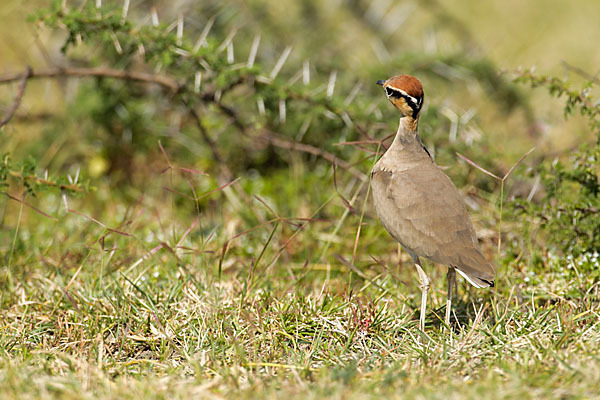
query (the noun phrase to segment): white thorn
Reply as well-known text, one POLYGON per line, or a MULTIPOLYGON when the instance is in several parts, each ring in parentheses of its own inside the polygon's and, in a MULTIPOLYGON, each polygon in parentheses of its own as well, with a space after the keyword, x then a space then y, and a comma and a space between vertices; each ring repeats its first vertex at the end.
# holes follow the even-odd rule
POLYGON ((229 45, 233 39, 237 32, 236 30, 232 30, 220 46, 218 47, 217 52, 220 52, 226 49, 229 45))
POLYGON ((298 138, 297 136, 296 140, 300 141, 304 136, 308 130, 312 121, 312 117, 310 116, 308 117, 307 117, 300 128, 298 138))
POLYGON ((403 26, 404 24, 410 17, 417 5, 410 3, 402 3, 395 6, 382 16, 380 23, 378 24, 385 33, 388 38, 390 36, 403 26))
POLYGON ((361 89, 362 85, 359 81, 353 88, 347 98, 345 99, 344 104, 347 106, 352 103, 352 102, 361 89))
POLYGON ((458 127, 460 120, 459 116, 449 108, 445 107, 441 112, 445 117, 449 119, 451 123, 449 131, 449 141, 452 143, 456 142, 458 127))
POLYGON ((470 108, 464 113, 460 116, 460 123, 464 125, 468 124, 472 118, 476 115, 477 112, 475 108, 471 107, 473 108, 470 108))
POLYGON ((272 79, 264 76, 258 75, 260 76, 256 76, 256 81, 262 83, 267 84, 267 85, 272 83, 272 79))
POLYGON ((527 202, 531 202, 539 186, 540 182, 540 175, 537 175, 533 185, 527 198, 527 202))
POLYGON ((145 46, 144 48, 143 44, 139 43, 138 46, 138 52, 142 58, 143 57, 145 56, 145 46))
POLYGON ((193 49, 194 54, 195 53, 206 43, 206 39, 214 23, 215 19, 216 18, 212 17, 208 21, 193 49))
POLYGON ((302 70, 300 70, 288 80, 287 85, 290 86, 297 82, 302 76, 302 70))
POLYGON ((346 112, 342 112, 341 117, 344 122, 348 128, 352 128, 353 127, 353 123, 351 119, 347 113, 346 112))
POLYGON ((96 0, 96 8, 101 8, 102 6, 102 0, 96 0))
POLYGON ((304 85, 308 85, 310 82, 310 65, 308 60, 306 60, 305 62, 304 60, 302 72, 303 82, 304 85))
POLYGON ((124 23, 126 21, 130 4, 130 0, 124 0, 124 3, 122 13, 122 22, 120 23, 124 23))
POLYGON ((253 67, 257 53, 261 38, 261 34, 257 34, 254 38, 254 39, 251 46, 250 53, 248 58, 247 67, 249 68, 253 67))
POLYGON ((187 51, 183 49, 179 48, 175 48, 175 53, 184 57, 189 57, 190 55, 191 54, 187 51))
POLYGON ((68 214, 69 210, 69 209, 67 197, 65 192, 62 193, 62 198, 65 209, 65 210, 68 214))
POLYGON ((212 69, 210 65, 203 59, 201 59, 198 61, 201 66, 207 71, 212 71, 212 69))
POLYGON ((257 107, 260 115, 263 116, 265 115, 265 106, 264 101, 260 96, 257 100, 257 107))
POLYGON ((44 175, 44 179, 47 180, 48 180, 48 171, 46 168, 44 175))
POLYGON ((199 93, 202 79, 202 74, 200 71, 195 72, 194 88, 195 93, 199 93))
POLYGON ((377 38, 375 38, 375 39, 371 41, 371 46, 378 60, 385 63, 386 62, 391 58, 391 56, 389 52, 383 43, 381 39, 377 38))
POLYGON ((230 65, 231 64, 234 62, 234 49, 233 44, 234 43, 230 42, 227 47, 227 61, 230 65))
POLYGON ((284 49, 284 50, 282 54, 271 72, 270 76, 270 79, 274 79, 278 74, 283 66, 288 57, 291 52, 292 48, 289 46, 284 49))
POLYGON ((78 181, 79 176, 80 172, 80 168, 78 166, 74 180, 75 185, 78 181))
POLYGON ((159 25, 159 20, 156 8, 154 7, 152 7, 151 12, 151 18, 152 24, 155 28, 156 27, 159 25))
POLYGON ((327 90, 326 94, 328 98, 331 98, 332 97, 334 92, 337 75, 337 71, 332 71, 330 74, 327 90))
POLYGON ((214 95, 214 99, 216 103, 219 103, 220 99, 222 95, 222 90, 217 90, 214 95))
POLYGON ((123 51, 119 41, 115 33, 113 32, 111 32, 111 37, 112 35, 113 43, 116 51, 120 56, 123 52, 123 51))
POLYGON ((279 104, 279 121, 281 124, 285 124, 286 120, 286 103, 284 99, 280 99, 279 104))
POLYGON ((178 26, 178 19, 177 19, 174 21, 167 27, 166 32, 168 33, 170 32, 178 26))
POLYGON ((137 34, 142 27, 146 25, 147 22, 151 19, 151 15, 147 15, 147 16, 140 20, 137 24, 133 29, 132 33, 137 34))
POLYGON ((177 22, 177 30, 176 34, 177 42, 176 42, 178 46, 182 45, 184 22, 183 14, 179 14, 177 22))
POLYGON ((325 110, 323 113, 325 117, 327 117, 329 119, 334 120, 338 118, 338 115, 329 110, 325 110))
POLYGON ((390 6, 391 0, 380 0, 378 1, 373 1, 368 8, 364 14, 364 18, 372 23, 380 23, 382 18, 383 18, 390 6))

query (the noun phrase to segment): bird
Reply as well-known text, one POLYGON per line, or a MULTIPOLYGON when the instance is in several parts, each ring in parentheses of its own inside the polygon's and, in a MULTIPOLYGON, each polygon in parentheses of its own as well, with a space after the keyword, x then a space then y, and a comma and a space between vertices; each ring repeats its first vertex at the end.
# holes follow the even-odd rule
POLYGON ((450 179, 434 161, 420 139, 418 132, 419 118, 424 99, 423 87, 418 79, 409 75, 398 75, 385 80, 378 80, 377 84, 382 86, 388 99, 401 115, 398 129, 392 144, 372 168, 370 182, 376 212, 383 226, 411 257, 417 270, 422 291, 419 326, 422 332, 425 328, 426 305, 430 281, 421 264, 420 257, 426 258, 436 263, 448 265, 447 278, 448 289, 445 318, 446 326, 450 327, 450 313, 452 301, 452 290, 455 285, 457 272, 472 285, 478 288, 493 287, 496 274, 496 267, 486 260, 482 252, 472 223, 460 194, 450 179))

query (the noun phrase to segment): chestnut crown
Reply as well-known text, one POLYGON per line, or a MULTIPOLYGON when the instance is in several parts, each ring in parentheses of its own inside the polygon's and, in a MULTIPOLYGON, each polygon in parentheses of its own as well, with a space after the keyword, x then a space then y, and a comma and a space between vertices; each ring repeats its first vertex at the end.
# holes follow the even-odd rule
POLYGON ((415 77, 408 75, 399 75, 390 78, 384 81, 382 79, 376 82, 383 87, 390 102, 405 116, 410 116, 414 119, 417 118, 423 104, 424 95, 421 82, 415 77))

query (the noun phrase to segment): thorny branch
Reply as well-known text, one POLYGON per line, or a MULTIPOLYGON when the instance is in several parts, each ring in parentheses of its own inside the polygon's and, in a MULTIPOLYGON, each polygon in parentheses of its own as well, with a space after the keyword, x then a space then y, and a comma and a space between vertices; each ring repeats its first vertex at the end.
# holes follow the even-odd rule
POLYGON ((360 171, 347 162, 339 158, 333 154, 311 145, 287 140, 281 137, 274 132, 264 131, 263 137, 270 142, 273 146, 285 149, 299 151, 318 156, 323 158, 328 161, 345 169, 355 177, 360 180, 363 181, 367 179, 364 173, 360 171))
MULTIPOLYGON (((273 146, 289 150, 293 150, 315 155, 320 157, 347 170, 355 177, 362 181, 366 179, 365 174, 355 168, 349 163, 340 159, 333 154, 314 146, 298 142, 288 140, 283 138, 275 132, 271 131, 267 129, 263 129, 262 135, 256 138, 260 140, 266 140, 273 146)), ((218 101, 217 105, 224 114, 231 118, 233 124, 244 133, 248 135, 248 127, 242 123, 235 110, 219 102, 218 101)))
POLYGON ((50 180, 37 177, 33 175, 28 175, 24 176, 20 173, 15 171, 10 171, 9 174, 14 177, 26 180, 31 180, 43 185, 55 187, 61 190, 66 190, 78 192, 82 192, 84 190, 76 184, 71 184, 67 185, 58 183, 50 180))
MULTIPOLYGON (((0 84, 10 83, 18 80, 22 82, 12 107, 3 120, 4 124, 8 122, 17 109, 24 92, 27 80, 37 78, 82 77, 102 77, 156 84, 175 94, 182 92, 185 86, 169 75, 162 75, 100 67, 94 68, 63 67, 37 70, 27 67, 26 73, 11 73, 0 75, 0 84)), ((318 156, 349 171, 355 177, 361 180, 366 180, 365 174, 356 169, 349 163, 326 151, 314 146, 285 139, 273 132, 263 129, 263 135, 257 138, 268 141, 273 146, 289 150, 298 151, 318 156)), ((235 110, 224 104, 216 98, 214 92, 207 92, 197 96, 201 101, 214 103, 232 122, 242 133, 249 134, 249 128, 242 123, 235 110)), ((215 161, 224 166, 223 160, 218 151, 217 145, 210 137, 202 124, 199 116, 191 104, 183 100, 184 105, 196 123, 203 139, 211 150, 215 161)), ((245 78, 242 77, 222 90, 223 93, 244 82, 245 78)), ((231 177, 231 172, 225 167, 225 173, 231 177)))

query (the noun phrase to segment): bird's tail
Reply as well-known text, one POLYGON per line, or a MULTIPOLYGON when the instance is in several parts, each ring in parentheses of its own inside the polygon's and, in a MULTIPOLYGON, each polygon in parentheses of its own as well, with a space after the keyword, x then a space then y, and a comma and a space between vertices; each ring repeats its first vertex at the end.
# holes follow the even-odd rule
POLYGON ((495 285, 494 281, 492 280, 486 280, 466 273, 466 272, 462 271, 458 268, 456 268, 457 272, 472 285, 478 288, 494 287, 495 285))

